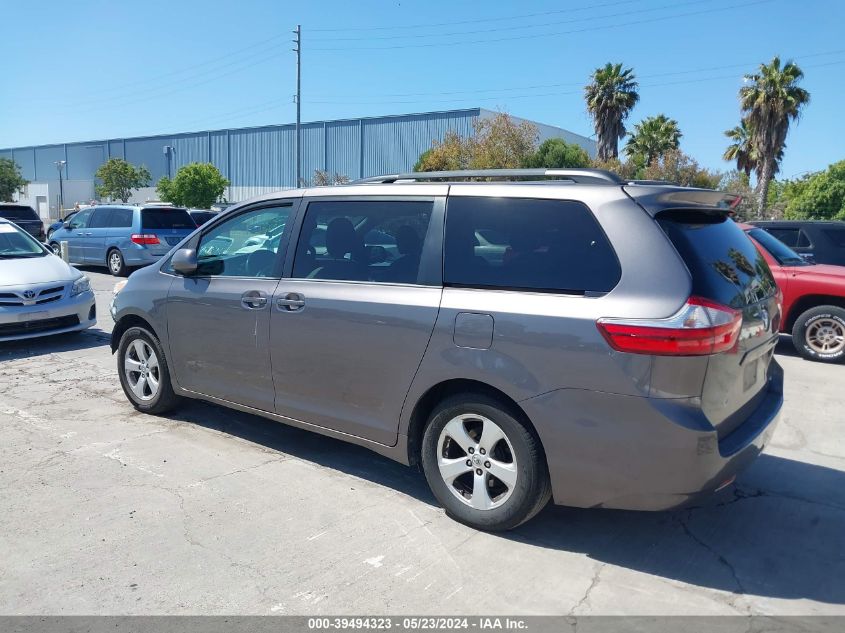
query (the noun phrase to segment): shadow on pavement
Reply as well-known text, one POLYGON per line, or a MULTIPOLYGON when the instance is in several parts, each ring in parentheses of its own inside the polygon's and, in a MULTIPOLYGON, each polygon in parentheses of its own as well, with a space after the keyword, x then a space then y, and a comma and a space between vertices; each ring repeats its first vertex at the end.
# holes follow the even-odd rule
MULTIPOLYGON (((725 591, 784 599, 803 599, 845 605, 845 472, 829 468, 764 454, 742 475, 737 487, 723 492, 708 505, 675 511, 658 513, 566 508, 551 505, 524 526, 497 537, 538 547, 582 553, 599 562, 684 583, 725 591)), ((259 418, 194 401, 178 411, 176 418, 221 431, 275 450, 397 490, 427 504, 437 505, 421 473, 356 446, 259 418)))
POLYGON ((16 341, 0 342, 0 361, 31 358, 48 354, 89 349, 109 345, 110 335, 96 327, 73 333, 60 334, 16 341))

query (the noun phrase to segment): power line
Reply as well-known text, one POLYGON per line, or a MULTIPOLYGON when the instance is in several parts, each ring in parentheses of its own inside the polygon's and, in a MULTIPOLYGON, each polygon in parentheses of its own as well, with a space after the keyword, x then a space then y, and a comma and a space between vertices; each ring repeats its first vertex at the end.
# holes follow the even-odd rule
MULTIPOLYGON (((503 92, 576 86, 584 86, 584 81, 576 82, 553 83, 506 87, 472 89, 448 91, 430 92, 396 93, 386 93, 370 95, 376 97, 410 97, 443 96, 466 94, 472 94, 488 92, 503 92)), ((636 76, 637 80, 669 76, 673 76, 739 68, 749 68, 758 62, 749 62, 726 65, 706 67, 641 75, 636 76)), ((813 53, 802 55, 792 56, 796 60, 845 53, 845 49, 837 49, 837 50, 813 53)), ((316 97, 344 99, 353 96, 348 94, 335 94, 315 93, 316 97)))
POLYGON ((437 43, 411 44, 390 46, 340 47, 316 47, 310 50, 326 52, 331 51, 353 52, 358 51, 376 51, 418 48, 425 48, 497 43, 529 39, 534 39, 598 31, 609 29, 663 21, 680 18, 727 11, 770 3, 775 0, 755 0, 755 1, 717 8, 637 20, 608 25, 603 25, 563 31, 505 37, 501 38, 437 43))
POLYGON ((403 29, 435 28, 445 26, 452 26, 464 24, 475 24, 485 22, 507 21, 563 13, 571 13, 599 8, 635 3, 643 0, 616 0, 618 1, 599 4, 594 4, 578 7, 527 14, 500 17, 484 18, 469 20, 410 25, 396 25, 372 27, 319 28, 308 29, 312 32, 338 32, 398 30, 403 29))
POLYGON ((462 36, 475 34, 519 30, 547 27, 556 25, 598 20, 615 17, 619 17, 676 8, 686 6, 711 2, 711 0, 690 0, 686 2, 675 3, 642 9, 603 15, 594 15, 578 18, 536 24, 502 27, 487 29, 430 34, 375 36, 340 38, 316 38, 312 41, 330 42, 347 41, 362 41, 431 38, 438 37, 462 36))

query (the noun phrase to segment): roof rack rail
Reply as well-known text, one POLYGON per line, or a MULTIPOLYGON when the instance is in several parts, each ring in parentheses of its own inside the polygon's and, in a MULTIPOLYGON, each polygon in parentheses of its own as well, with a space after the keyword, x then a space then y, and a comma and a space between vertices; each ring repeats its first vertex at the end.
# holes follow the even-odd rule
POLYGON ((617 175, 609 171, 598 169, 567 169, 495 169, 413 172, 378 176, 365 178, 353 181, 349 184, 381 183, 385 184, 408 180, 421 181, 481 178, 499 178, 506 179, 529 178, 549 178, 569 181, 580 184, 608 184, 619 185, 625 182, 617 175))

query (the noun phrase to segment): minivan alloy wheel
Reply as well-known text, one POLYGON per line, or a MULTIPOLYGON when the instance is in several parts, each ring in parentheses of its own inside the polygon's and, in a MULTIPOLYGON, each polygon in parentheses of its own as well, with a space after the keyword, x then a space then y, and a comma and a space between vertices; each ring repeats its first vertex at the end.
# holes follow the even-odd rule
POLYGON ((805 336, 807 345, 818 353, 825 354, 833 354, 839 352, 845 348, 845 327, 838 321, 831 318, 823 318, 815 321, 807 328, 805 336))
POLYGON ((440 433, 437 450, 437 463, 439 471, 450 492, 463 503, 478 510, 491 510, 504 504, 514 491, 517 479, 517 464, 514 450, 504 431, 489 418, 473 413, 458 415, 449 421, 440 433))
POLYGON ((137 338, 127 347, 124 356, 124 371, 129 386, 135 396, 144 401, 152 400, 158 392, 160 385, 161 377, 158 359, 152 347, 144 340, 137 338))
POLYGON ((119 252, 113 249, 109 256, 109 267, 111 272, 115 275, 119 274, 123 267, 123 261, 121 256, 119 252))

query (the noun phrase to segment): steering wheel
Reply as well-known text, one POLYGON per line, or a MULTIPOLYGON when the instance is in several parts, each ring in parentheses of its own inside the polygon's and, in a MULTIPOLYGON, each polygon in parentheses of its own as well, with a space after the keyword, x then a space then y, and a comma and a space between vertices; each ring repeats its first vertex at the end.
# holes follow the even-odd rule
POLYGON ((246 271, 249 276, 256 277, 267 277, 271 275, 276 261, 276 253, 270 250, 264 249, 259 249, 249 254, 245 264, 246 271))

